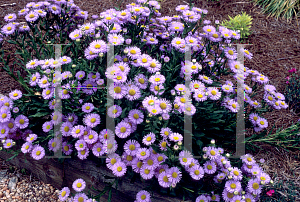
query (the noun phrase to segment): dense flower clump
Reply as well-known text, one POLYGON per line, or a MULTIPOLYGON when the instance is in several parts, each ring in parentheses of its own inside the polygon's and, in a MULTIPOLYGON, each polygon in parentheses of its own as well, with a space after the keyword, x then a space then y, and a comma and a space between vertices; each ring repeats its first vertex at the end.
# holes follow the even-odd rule
MULTIPOLYGON (((198 27, 197 22, 202 21, 208 10, 182 5, 175 7, 181 15, 161 16, 160 5, 157 1, 138 0, 126 6, 124 10, 109 9, 98 16, 92 16, 92 20, 88 22, 88 12, 80 9, 72 0, 64 1, 47 0, 42 2, 30 3, 18 13, 19 18, 24 16, 26 23, 18 23, 16 14, 8 14, 4 19, 8 23, 1 28, 0 42, 10 37, 31 37, 31 33, 39 23, 48 26, 49 30, 57 32, 52 37, 68 40, 72 47, 70 52, 64 52, 62 57, 54 58, 53 54, 45 54, 41 57, 32 58, 23 66, 29 73, 27 82, 29 89, 33 89, 40 98, 45 110, 51 111, 51 120, 45 121, 41 127, 44 133, 49 134, 46 146, 37 141, 41 137, 28 128, 30 120, 15 104, 25 98, 19 90, 12 91, 8 96, 0 97, 0 137, 4 148, 9 149, 18 141, 22 139, 21 153, 30 153, 35 160, 41 160, 48 151, 57 152, 61 150, 64 155, 76 155, 81 161, 91 156, 107 156, 106 165, 116 177, 125 176, 129 169, 138 174, 145 180, 155 179, 162 188, 175 188, 180 185, 184 174, 188 174, 193 181, 199 181, 212 175, 214 183, 224 185, 222 190, 196 196, 196 202, 217 201, 257 201, 264 185, 273 181, 268 176, 250 154, 240 157, 243 163, 241 168, 234 166, 221 148, 214 145, 203 148, 204 155, 201 161, 194 158, 192 153, 182 146, 184 139, 183 132, 175 122, 171 128, 171 122, 184 115, 198 118, 205 102, 217 103, 230 113, 237 113, 240 109, 240 104, 236 98, 237 92, 235 84, 228 80, 221 84, 215 81, 225 72, 231 72, 235 81, 240 82, 251 76, 251 83, 255 82, 254 87, 243 83, 245 102, 255 110, 266 105, 273 109, 287 108, 284 95, 276 91, 275 86, 268 84, 269 78, 255 70, 247 68, 237 60, 238 51, 227 44, 240 38, 240 34, 221 26, 213 26, 210 21, 204 21, 204 27, 198 27), (264 92, 263 104, 250 98, 257 84, 263 86, 264 92), (116 102, 111 106, 102 107, 105 101, 103 86, 111 80, 112 85, 106 86, 107 92, 116 102), (108 117, 118 120, 113 132, 104 125, 106 112, 108 117), (106 68, 105 63, 112 48, 114 49, 114 64, 106 68), (193 61, 184 61, 184 53, 191 50, 193 61), (61 99, 63 111, 55 110, 59 103, 56 103, 55 95, 61 99), (47 19, 53 17, 57 23, 49 28, 47 19), (193 79, 187 87, 183 81, 188 75, 193 79), (179 154, 175 164, 171 156, 179 154), (59 131, 54 134, 53 127, 59 127, 59 131), (59 67, 63 70, 61 74, 55 70, 59 67), (153 128, 149 126, 150 121, 154 123, 153 128)), ((268 127, 268 121, 252 110, 248 119, 256 133, 268 127)), ((78 193, 73 197, 73 201, 92 201, 82 192, 86 186, 84 179, 77 179, 71 187, 78 193)), ((143 189, 136 196, 136 202, 150 202, 150 193, 143 189)), ((59 197, 63 202, 70 194, 70 189, 66 187, 60 191, 59 197)), ((247 49, 241 49, 242 54, 250 60, 253 55, 247 49)))

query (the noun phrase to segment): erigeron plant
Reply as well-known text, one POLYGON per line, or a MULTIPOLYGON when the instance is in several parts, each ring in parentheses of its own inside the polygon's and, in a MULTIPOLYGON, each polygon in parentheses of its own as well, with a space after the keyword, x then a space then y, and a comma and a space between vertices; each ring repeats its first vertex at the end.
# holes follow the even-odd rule
MULTIPOLYGON (((4 149, 10 149, 15 141, 18 146, 22 145, 21 152, 28 153, 37 160, 42 159, 46 153, 56 152, 61 148, 65 155, 77 156, 81 160, 100 156, 107 155, 106 165, 118 179, 125 175, 139 175, 145 180, 150 180, 164 188, 163 191, 171 193, 177 192, 195 199, 207 201, 211 196, 216 202, 220 197, 227 201, 243 197, 240 179, 241 173, 236 167, 231 168, 236 172, 229 176, 224 170, 232 167, 228 159, 222 164, 222 148, 208 147, 209 151, 200 162, 191 155, 202 155, 203 144, 213 138, 220 142, 231 143, 234 137, 236 120, 235 115, 240 106, 236 99, 237 90, 234 83, 228 80, 224 83, 220 82, 220 76, 224 74, 233 74, 234 80, 240 80, 252 75, 251 85, 244 84, 246 106, 250 105, 252 109, 246 113, 246 128, 253 127, 255 132, 259 132, 268 127, 268 121, 259 115, 267 110, 285 108, 284 95, 277 93, 274 86, 268 84, 268 78, 257 71, 245 67, 237 61, 237 50, 227 45, 241 37, 239 33, 221 26, 207 25, 198 27, 197 22, 201 23, 207 11, 199 8, 180 4, 175 10, 181 12, 180 16, 161 16, 159 4, 155 1, 139 0, 126 6, 125 10, 110 9, 88 21, 88 12, 82 10, 71 1, 55 1, 30 3, 18 13, 20 17, 25 16, 26 24, 17 23, 15 14, 10 14, 5 17, 7 24, 1 28, 1 41, 17 45, 17 53, 23 58, 16 63, 28 72, 26 79, 14 76, 8 64, 9 55, 5 62, 3 50, 1 59, 5 70, 23 85, 27 93, 23 94, 19 89, 0 99, 1 110, 0 129, 4 149), (213 186, 189 187, 190 179, 181 177, 188 174, 197 182, 207 176, 215 176, 219 176, 222 189, 215 190, 216 199, 210 194, 198 196, 204 190, 209 194, 213 186), (193 153, 188 152, 183 145, 183 114, 193 117, 193 153), (48 112, 58 106, 53 99, 58 82, 56 68, 60 66, 62 70, 61 81, 62 89, 58 89, 63 111, 48 112), (258 85, 264 85, 265 93, 262 103, 250 98, 258 85), (58 59, 54 57, 54 48, 47 44, 69 44, 62 47, 62 57, 58 59), (116 121, 115 132, 106 128, 105 113, 116 121), (114 46, 114 64, 107 67, 108 53, 111 47, 108 43, 114 46), (187 46, 191 47, 192 61, 184 61, 187 46), (115 99, 115 105, 108 107, 106 92, 115 99), (191 73, 191 84, 187 89, 182 80, 191 73), (62 140, 52 129, 59 124, 63 119, 60 129, 62 140), (42 134, 31 130, 41 125, 42 134), (113 81, 114 85, 106 86, 109 80, 113 81), (192 98, 187 98, 186 94, 192 94, 192 98), (183 157, 178 160, 175 155, 183 157)), ((246 181, 250 187, 244 195, 256 202, 261 191, 261 180, 254 177, 261 169, 252 161, 248 160, 246 171, 249 175, 246 181)), ((248 50, 243 49, 244 56, 251 60, 252 55, 248 50)))

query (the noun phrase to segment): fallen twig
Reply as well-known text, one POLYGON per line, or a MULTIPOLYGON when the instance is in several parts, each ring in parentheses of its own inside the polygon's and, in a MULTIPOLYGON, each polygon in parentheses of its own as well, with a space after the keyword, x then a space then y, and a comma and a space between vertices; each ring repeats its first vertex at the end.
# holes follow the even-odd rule
POLYGON ((17 3, 14 3, 10 4, 6 4, 0 5, 0 7, 11 6, 17 5, 15 4, 17 3))
MULTIPOLYGON (((291 59, 300 57, 300 56, 294 56, 296 57, 291 57, 281 58, 275 59, 278 60, 291 59)), ((273 60, 268 61, 270 62, 271 61, 275 61, 273 60)))

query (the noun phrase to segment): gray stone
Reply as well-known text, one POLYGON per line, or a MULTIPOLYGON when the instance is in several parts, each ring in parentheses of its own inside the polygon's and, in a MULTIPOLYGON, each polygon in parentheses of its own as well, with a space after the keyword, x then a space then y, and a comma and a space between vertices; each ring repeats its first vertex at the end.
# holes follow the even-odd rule
POLYGON ((1 170, 0 173, 0 181, 4 178, 6 177, 7 171, 8 170, 1 170))
POLYGON ((18 178, 17 177, 13 177, 11 178, 10 179, 8 184, 8 188, 11 189, 9 190, 16 189, 17 184, 18 180, 18 178))

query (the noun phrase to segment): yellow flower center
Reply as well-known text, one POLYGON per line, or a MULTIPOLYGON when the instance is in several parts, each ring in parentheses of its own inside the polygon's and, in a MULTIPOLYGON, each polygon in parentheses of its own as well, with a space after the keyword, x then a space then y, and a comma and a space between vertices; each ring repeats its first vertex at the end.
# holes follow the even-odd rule
POLYGON ((42 153, 39 151, 37 151, 36 154, 38 156, 42 153))
POLYGON ((120 131, 123 133, 125 133, 126 132, 126 128, 125 127, 121 127, 120 131))
POLYGON ((146 169, 144 171, 145 174, 149 174, 150 172, 150 170, 146 169))
POLYGON ((214 90, 212 90, 211 93, 212 95, 216 95, 218 93, 214 90))
POLYGON ((235 53, 231 50, 230 50, 227 52, 231 55, 233 55, 235 53))
POLYGON ((69 151, 69 147, 68 146, 64 146, 64 150, 67 151, 69 151))
POLYGON ((146 199, 146 195, 142 195, 141 198, 142 200, 146 199))
POLYGON ((253 183, 252 187, 254 187, 252 188, 256 190, 259 189, 259 184, 257 183, 253 183))
POLYGON ((146 57, 145 59, 144 57, 142 60, 143 63, 146 63, 147 61, 146 57))
POLYGON ((177 178, 178 174, 175 172, 173 172, 172 175, 173 178, 177 178))
POLYGON ((135 119, 139 119, 139 115, 138 114, 134 114, 133 116, 135 119))
POLYGON ((149 142, 150 141, 151 141, 152 138, 150 136, 145 139, 149 142))
POLYGON ((89 121, 91 121, 91 123, 95 123, 96 119, 97 118, 93 118, 89 121))
POLYGON ((180 101, 180 102, 185 103, 186 102, 185 98, 181 98, 180 101))
POLYGON ((233 183, 229 186, 233 189, 237 188, 236 187, 236 184, 233 183))
POLYGON ((24 119, 20 119, 19 122, 20 124, 24 124, 25 120, 24 122, 24 119))
POLYGON ((29 16, 30 18, 34 18, 36 16, 34 14, 30 14, 29 16))
POLYGON ((164 182, 169 182, 168 177, 166 176, 164 176, 163 179, 164 182))
POLYGON ((212 166, 211 165, 207 165, 207 169, 210 170, 212 169, 212 166))
POLYGON ((136 94, 136 91, 134 89, 130 89, 132 90, 129 90, 129 94, 132 96, 136 94))
POLYGON ((117 162, 115 158, 112 158, 111 161, 112 166, 113 165, 117 162))
POLYGON ((101 48, 101 45, 100 44, 96 44, 95 47, 97 49, 101 48))
POLYGON ((121 91, 121 87, 115 87, 114 89, 115 93, 120 93, 121 91))
POLYGON ((181 41, 176 41, 176 44, 181 44, 181 41))
POLYGON ((194 173, 195 175, 199 175, 200 174, 199 170, 195 170, 194 173))

